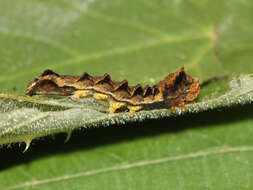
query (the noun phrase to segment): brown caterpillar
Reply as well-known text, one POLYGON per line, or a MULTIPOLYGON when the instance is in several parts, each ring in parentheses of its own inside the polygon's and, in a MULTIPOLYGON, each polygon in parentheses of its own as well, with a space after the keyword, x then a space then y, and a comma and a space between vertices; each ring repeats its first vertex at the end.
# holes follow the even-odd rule
POLYGON ((183 66, 179 71, 170 74, 163 80, 151 87, 147 85, 144 89, 139 83, 135 86, 128 86, 128 81, 126 80, 119 82, 112 81, 110 76, 107 72, 104 76, 94 77, 85 72, 82 76, 72 76, 60 75, 50 70, 46 70, 38 77, 34 81, 29 83, 26 90, 26 95, 47 94, 72 95, 76 98, 81 98, 92 94, 94 98, 106 100, 110 103, 109 112, 114 113, 118 111, 123 111, 128 109, 132 114, 139 110, 145 110, 167 108, 175 109, 175 107, 185 107, 185 104, 193 102, 198 96, 200 89, 199 81, 197 78, 193 78, 184 72, 183 66))

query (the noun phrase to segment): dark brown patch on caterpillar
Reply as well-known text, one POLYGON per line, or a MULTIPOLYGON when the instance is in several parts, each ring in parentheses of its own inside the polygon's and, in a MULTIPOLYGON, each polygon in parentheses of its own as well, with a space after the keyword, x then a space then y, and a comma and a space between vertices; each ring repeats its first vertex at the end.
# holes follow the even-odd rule
POLYGON ((179 71, 170 74, 163 80, 151 87, 147 86, 143 88, 141 84, 137 84, 136 86, 129 86, 127 79, 120 82, 112 81, 110 76, 107 72, 104 76, 94 77, 85 72, 82 76, 62 76, 50 70, 45 71, 37 78, 27 86, 26 95, 47 94, 72 95, 77 98, 83 97, 89 94, 93 94, 94 98, 101 99, 107 99, 110 104, 110 109, 109 111, 113 113, 120 109, 125 108, 129 109, 132 113, 141 109, 155 109, 168 108, 175 109, 176 106, 183 107, 188 103, 192 102, 197 98, 200 91, 200 87, 198 79, 192 77, 184 72, 183 66, 179 71))

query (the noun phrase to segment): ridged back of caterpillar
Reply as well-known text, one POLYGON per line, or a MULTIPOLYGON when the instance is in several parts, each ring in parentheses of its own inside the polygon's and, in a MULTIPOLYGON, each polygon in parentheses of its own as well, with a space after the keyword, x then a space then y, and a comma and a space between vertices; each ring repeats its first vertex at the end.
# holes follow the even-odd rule
POLYGON ((26 92, 27 95, 44 94, 54 94, 69 95, 73 94, 76 90, 89 90, 100 93, 108 95, 116 101, 125 102, 132 105, 136 105, 153 104, 159 102, 164 102, 164 104, 172 105, 174 100, 175 104, 181 101, 185 101, 186 98, 192 85, 197 86, 193 93, 197 97, 199 90, 199 84, 197 79, 192 77, 184 72, 184 68, 183 67, 178 71, 170 74, 163 80, 153 86, 147 86, 143 88, 141 84, 137 84, 136 86, 129 86, 127 79, 120 82, 113 81, 108 73, 106 73, 102 76, 97 76, 99 77, 92 76, 85 72, 82 76, 68 76, 64 75, 62 76, 50 70, 45 71, 37 78, 32 82, 28 84, 26 92))

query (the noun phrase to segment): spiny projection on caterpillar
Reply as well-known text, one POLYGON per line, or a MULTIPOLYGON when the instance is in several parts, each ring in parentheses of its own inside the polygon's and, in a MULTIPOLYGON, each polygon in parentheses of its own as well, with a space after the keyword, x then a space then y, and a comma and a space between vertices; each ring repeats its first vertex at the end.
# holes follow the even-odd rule
POLYGON ((94 77, 85 72, 82 76, 74 76, 60 75, 50 70, 46 70, 38 77, 34 81, 29 83, 26 90, 26 95, 32 96, 33 95, 54 95, 52 94, 69 96, 71 95, 75 98, 82 98, 88 96, 92 96, 96 99, 106 100, 109 104, 109 113, 119 112, 129 110, 132 115, 137 111, 142 110, 160 109, 165 108, 175 110, 175 107, 185 107, 186 103, 191 103, 198 97, 200 90, 199 80, 185 73, 183 66, 181 69, 173 73, 171 73, 163 80, 157 83, 156 85, 143 87, 139 83, 135 86, 129 86, 127 80, 125 80, 118 82, 113 81, 108 73, 106 73, 102 76, 94 77))

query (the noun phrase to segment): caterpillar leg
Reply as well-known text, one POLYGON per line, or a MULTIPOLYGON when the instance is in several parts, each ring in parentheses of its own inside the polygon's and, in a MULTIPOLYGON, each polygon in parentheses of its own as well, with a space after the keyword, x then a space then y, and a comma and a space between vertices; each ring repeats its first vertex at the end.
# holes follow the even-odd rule
POLYGON ((177 107, 184 108, 186 108, 186 103, 184 102, 182 102, 178 104, 177 107))
POLYGON ((110 104, 109 109, 109 113, 115 113, 117 110, 126 108, 126 104, 121 102, 110 101, 109 104, 110 104))
POLYGON ((135 112, 141 110, 142 108, 142 106, 130 106, 126 107, 128 108, 131 115, 134 115, 135 112))
POLYGON ((186 106, 185 102, 179 102, 181 103, 171 106, 171 108, 170 109, 175 112, 176 111, 176 107, 184 108, 185 110, 186 106))
POLYGON ((77 90, 76 92, 75 90, 73 97, 78 99, 81 98, 85 97, 90 94, 90 90, 77 90))

